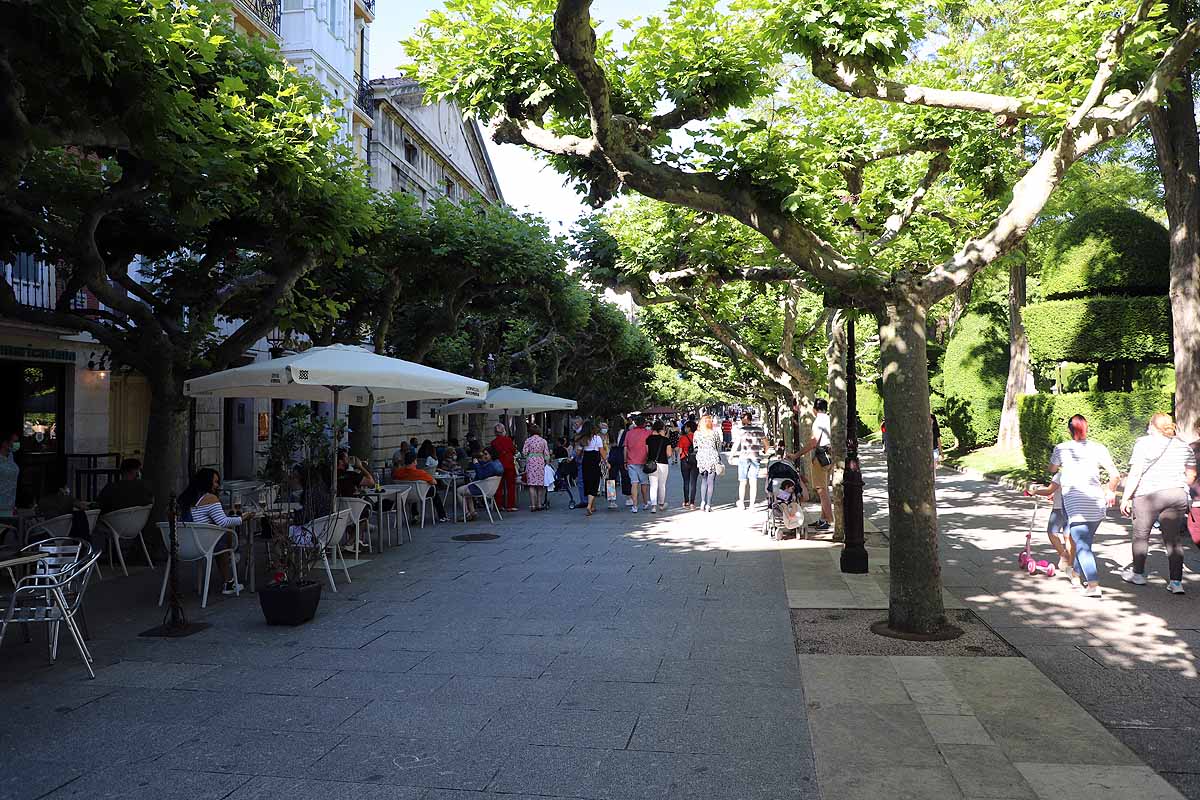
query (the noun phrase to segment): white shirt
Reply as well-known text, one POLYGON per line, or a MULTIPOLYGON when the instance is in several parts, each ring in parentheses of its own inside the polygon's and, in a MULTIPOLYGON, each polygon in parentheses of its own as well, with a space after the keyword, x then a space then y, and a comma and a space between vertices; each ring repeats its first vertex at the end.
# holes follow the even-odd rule
POLYGON ((603 445, 603 441, 600 435, 593 435, 584 449, 586 452, 599 451, 603 445))
POLYGON ((825 412, 818 412, 815 416, 812 428, 812 436, 816 438, 816 445, 822 447, 830 446, 832 441, 831 426, 831 420, 829 414, 825 412))
POLYGON ((1103 521, 1106 511, 1106 487, 1101 484, 1100 472, 1102 468, 1112 477, 1118 473, 1107 448, 1098 442, 1088 440, 1063 442, 1056 446, 1049 462, 1060 467, 1059 475, 1064 508, 1067 513, 1069 524, 1103 521))
POLYGON ((1139 468, 1144 471, 1131 496, 1144 496, 1155 492, 1176 489, 1188 490, 1188 485, 1185 478, 1185 469, 1196 466, 1195 456, 1191 448, 1180 439, 1153 434, 1138 438, 1133 449, 1131 459, 1131 472, 1139 468))
POLYGON ((1057 510, 1063 510, 1063 497, 1061 487, 1061 478, 1060 473, 1055 473, 1050 482, 1056 490, 1052 496, 1052 509, 1057 510))

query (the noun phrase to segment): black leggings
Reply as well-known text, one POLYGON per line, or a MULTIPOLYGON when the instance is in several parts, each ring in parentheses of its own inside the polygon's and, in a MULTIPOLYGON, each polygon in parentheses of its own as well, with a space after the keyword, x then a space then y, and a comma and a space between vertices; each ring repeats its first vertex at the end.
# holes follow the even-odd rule
POLYGON ((697 485, 699 474, 698 468, 693 465, 689 465, 686 459, 681 459, 680 464, 683 480, 683 503, 695 504, 697 485))
POLYGON ((1144 576, 1151 529, 1155 521, 1159 523, 1168 558, 1170 581, 1182 581, 1184 554, 1183 541, 1185 523, 1189 508, 1189 496, 1187 490, 1179 488, 1163 490, 1145 495, 1136 495, 1133 500, 1133 571, 1144 576))

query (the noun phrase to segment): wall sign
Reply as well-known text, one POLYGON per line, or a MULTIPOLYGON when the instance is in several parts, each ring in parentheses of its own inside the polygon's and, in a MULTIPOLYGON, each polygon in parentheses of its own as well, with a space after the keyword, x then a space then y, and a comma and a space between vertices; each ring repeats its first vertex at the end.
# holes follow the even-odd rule
POLYGON ((45 361, 75 364, 78 355, 77 351, 0 344, 0 358, 24 360, 45 361))

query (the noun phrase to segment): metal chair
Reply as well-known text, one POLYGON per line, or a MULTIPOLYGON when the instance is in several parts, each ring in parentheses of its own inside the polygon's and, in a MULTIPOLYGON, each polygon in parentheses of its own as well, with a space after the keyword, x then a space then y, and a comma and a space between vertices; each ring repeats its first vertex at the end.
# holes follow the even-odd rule
MULTIPOLYGON (((236 535, 232 530, 206 523, 176 522, 176 531, 180 562, 191 562, 204 562, 204 574, 202 596, 202 608, 206 608, 213 560, 215 556, 226 553, 233 554, 236 550, 236 535), (215 549, 227 534, 233 539, 234 544, 221 550, 215 549)), ((169 524, 161 521, 158 526, 163 538, 168 554, 160 596, 159 607, 163 604, 172 565, 169 524)), ((236 593, 240 595, 240 587, 236 593)))
POLYGON ((97 527, 111 536, 110 567, 113 562, 113 551, 115 551, 122 567, 124 574, 129 576, 120 541, 138 539, 149 566, 153 568, 153 563, 143 536, 143 529, 149 518, 152 508, 151 504, 116 510, 99 516, 97 527))
POLYGON ((498 517, 502 522, 502 517, 494 496, 500 485, 503 476, 493 476, 477 481, 470 482, 467 486, 478 486, 482 494, 482 499, 490 521, 493 525, 498 517), (492 513, 493 509, 495 510, 495 518, 492 513))
POLYGON ((38 562, 35 572, 20 579, 0 622, 0 645, 8 627, 11 623, 46 623, 50 664, 54 664, 57 655, 60 624, 65 623, 78 648, 91 677, 96 678, 92 666, 93 658, 84 641, 84 636, 75 620, 77 614, 82 619, 82 605, 92 570, 101 555, 99 549, 79 540, 59 537, 38 542, 21 549, 27 553, 45 553, 46 557, 38 562))

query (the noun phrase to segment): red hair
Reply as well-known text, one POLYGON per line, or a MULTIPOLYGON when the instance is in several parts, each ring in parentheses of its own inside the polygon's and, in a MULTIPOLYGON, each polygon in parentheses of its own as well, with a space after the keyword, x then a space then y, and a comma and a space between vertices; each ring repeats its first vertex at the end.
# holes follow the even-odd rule
POLYGON ((1086 419, 1083 415, 1077 414, 1068 419, 1068 428, 1074 440, 1081 441, 1087 438, 1088 430, 1088 423, 1086 419))

